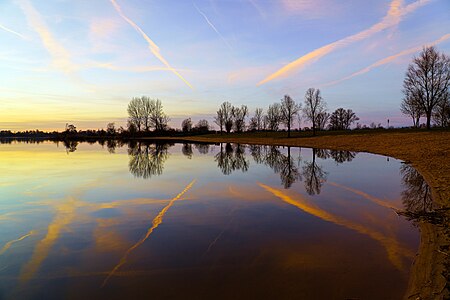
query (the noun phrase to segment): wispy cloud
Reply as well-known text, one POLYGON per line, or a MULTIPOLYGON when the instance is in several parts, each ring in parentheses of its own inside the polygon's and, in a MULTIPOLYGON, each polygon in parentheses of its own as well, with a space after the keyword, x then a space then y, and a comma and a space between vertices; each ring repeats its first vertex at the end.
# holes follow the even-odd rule
POLYGON ((8 32, 13 34, 23 39, 25 39, 27 38, 23 35, 5 26, 1 24, 0 25, 0 29, 1 29, 8 32))
MULTIPOLYGON (((327 83, 321 86, 331 86, 350 79, 357 76, 365 74, 373 69, 389 63, 401 57, 406 55, 410 55, 416 53, 421 50, 422 50, 423 46, 419 46, 407 49, 395 54, 382 59, 360 70, 340 79, 327 83)), ((450 39, 450 34, 446 34, 439 39, 434 41, 426 44, 430 46, 435 45, 450 39)))
POLYGON ((230 50, 233 50, 232 46, 230 45, 224 37, 218 30, 215 26, 209 19, 204 12, 202 12, 195 4, 194 2, 194 6, 198 12, 198 13, 202 15, 205 20, 209 25, 217 34, 227 46, 230 50))
POLYGON ((17 2, 25 14, 29 24, 38 34, 44 46, 50 54, 52 58, 52 63, 54 67, 73 77, 74 76, 74 72, 78 70, 79 66, 72 62, 70 53, 56 40, 46 24, 44 20, 40 14, 33 6, 28 0, 21 0, 17 2))
POLYGON ((121 8, 115 0, 110 0, 115 9, 123 19, 133 27, 136 31, 142 35, 142 36, 147 42, 149 46, 149 49, 155 57, 159 59, 167 68, 177 76, 187 85, 192 89, 193 89, 192 85, 177 71, 171 66, 165 58, 161 55, 159 47, 155 44, 139 26, 125 15, 122 10, 121 8))
POLYGON ((332 52, 356 42, 366 39, 384 30, 400 23, 405 16, 411 13, 420 7, 427 4, 433 0, 419 0, 406 6, 403 6, 403 0, 392 0, 388 12, 381 21, 373 25, 367 29, 316 49, 302 56, 296 60, 288 64, 259 82, 258 85, 264 84, 274 79, 291 74, 292 72, 297 71, 307 65, 315 62, 324 56, 332 52))

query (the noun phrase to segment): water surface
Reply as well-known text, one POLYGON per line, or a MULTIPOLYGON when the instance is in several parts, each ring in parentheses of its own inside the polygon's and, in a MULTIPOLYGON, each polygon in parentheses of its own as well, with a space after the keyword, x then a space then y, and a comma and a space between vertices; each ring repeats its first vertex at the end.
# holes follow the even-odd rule
POLYGON ((290 147, 255 146, 231 144, 156 144, 133 142, 128 144, 106 143, 26 143, 0 144, 0 283, 0 299, 65 299, 212 298, 379 299, 399 299, 406 292, 410 268, 418 248, 419 236, 417 228, 395 212, 401 210, 429 206, 431 201, 426 194, 427 185, 419 186, 420 174, 399 160, 371 154, 290 147))

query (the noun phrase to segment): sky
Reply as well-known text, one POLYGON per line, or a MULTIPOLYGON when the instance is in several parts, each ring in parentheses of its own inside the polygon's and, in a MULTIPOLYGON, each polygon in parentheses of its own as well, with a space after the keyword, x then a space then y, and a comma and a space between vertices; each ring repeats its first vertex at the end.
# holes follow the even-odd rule
POLYGON ((125 127, 127 116, 126 107, 132 97, 147 96, 160 99, 171 120, 170 125, 178 129, 183 119, 190 117, 195 121, 205 118, 211 122, 218 107, 224 100, 238 106, 246 104, 252 115, 256 107, 266 108, 287 94, 302 104, 306 90, 311 87, 319 88, 330 112, 340 107, 353 109, 360 118, 360 124, 381 123, 385 125, 389 117, 391 126, 410 126, 411 121, 400 113, 399 108, 402 97, 402 83, 407 66, 424 45, 435 45, 439 51, 450 54, 450 0, 444 0, 206 0, 46 0, 0 0, 0 130, 23 130, 27 129, 64 130, 65 123, 73 123, 80 129, 104 129, 109 121, 125 127))

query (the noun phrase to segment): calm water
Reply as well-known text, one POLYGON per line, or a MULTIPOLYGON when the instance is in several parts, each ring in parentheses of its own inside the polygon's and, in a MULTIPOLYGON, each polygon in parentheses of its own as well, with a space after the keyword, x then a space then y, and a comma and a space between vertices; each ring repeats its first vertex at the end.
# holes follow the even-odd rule
POLYGON ((38 144, 13 143, 0 145, 0 299, 134 299, 141 298, 214 299, 218 298, 359 299, 399 299, 406 292, 411 264, 419 246, 419 231, 409 222, 394 211, 428 205, 427 199, 417 195, 417 185, 410 184, 421 178, 415 170, 395 159, 370 154, 316 149, 220 144, 216 145, 192 144, 68 144, 45 142, 38 144))

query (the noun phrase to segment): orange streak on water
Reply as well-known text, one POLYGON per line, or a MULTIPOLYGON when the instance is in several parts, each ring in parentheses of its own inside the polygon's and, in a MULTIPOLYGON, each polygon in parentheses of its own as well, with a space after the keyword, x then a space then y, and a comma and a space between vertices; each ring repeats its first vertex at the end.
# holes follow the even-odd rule
POLYGON ((196 180, 195 179, 187 185, 183 191, 182 191, 167 204, 158 214, 152 221, 152 225, 147 231, 146 235, 140 240, 127 250, 125 254, 122 257, 119 262, 108 275, 103 282, 101 287, 105 286, 110 278, 112 276, 125 264, 130 253, 141 245, 149 238, 152 233, 162 222, 164 216, 170 208, 174 203, 176 201, 180 199, 182 195, 188 191, 194 184, 196 180))
POLYGON ((30 236, 36 232, 33 231, 31 231, 17 239, 13 240, 10 241, 6 243, 4 247, 0 250, 0 255, 4 254, 12 245, 13 244, 17 242, 21 241, 26 238, 30 236))
POLYGON ((359 224, 357 224, 323 210, 315 205, 310 203, 305 199, 301 197, 294 199, 280 190, 268 186, 261 183, 257 183, 263 188, 285 202, 321 219, 350 229, 366 235, 377 241, 385 248, 388 255, 388 258, 397 269, 404 271, 405 267, 402 260, 402 257, 414 257, 414 253, 410 250, 400 245, 398 241, 393 238, 359 224))

